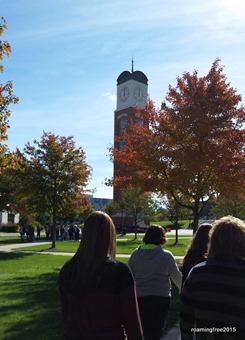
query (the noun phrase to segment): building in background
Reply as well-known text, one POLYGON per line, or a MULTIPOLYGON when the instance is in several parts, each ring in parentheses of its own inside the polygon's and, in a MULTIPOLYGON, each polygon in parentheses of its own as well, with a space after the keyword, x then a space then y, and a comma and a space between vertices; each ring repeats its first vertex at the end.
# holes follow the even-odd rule
MULTIPOLYGON (((132 72, 126 71, 122 72, 117 79, 117 100, 116 109, 114 113, 114 146, 122 151, 124 147, 123 142, 120 138, 122 137, 123 131, 127 130, 128 123, 132 119, 137 122, 137 111, 136 107, 139 107, 140 109, 144 109, 148 96, 148 80, 146 76, 142 71, 133 71, 133 60, 132 62, 132 72), (119 141, 117 140, 119 136, 119 141)), ((121 195, 121 188, 117 186, 114 186, 113 191, 113 198, 116 202, 120 201, 121 195)), ((119 166, 114 161, 114 177, 116 177, 119 166)))
POLYGON ((19 214, 15 214, 11 212, 4 211, 0 211, 0 224, 9 224, 7 223, 15 224, 13 223, 18 224, 19 222, 19 214))
POLYGON ((92 206, 96 211, 100 211, 104 209, 103 208, 110 200, 111 199, 103 198, 98 198, 91 196, 89 198, 92 206))
MULTIPOLYGON (((144 110, 148 97, 148 80, 146 76, 143 72, 139 71, 134 71, 134 63, 132 59, 132 71, 124 71, 118 76, 117 81, 117 98, 116 109, 114 112, 114 147, 120 150, 124 150, 124 145, 121 138, 124 132, 127 128, 130 120, 131 120, 140 124, 144 123, 137 117, 137 107, 144 110)), ((127 216, 124 212, 120 212, 113 217, 114 223, 117 225, 121 225, 123 220, 123 225, 132 225, 133 222, 131 217, 127 216)), ((118 203, 120 202, 121 198, 122 188, 118 186, 113 186, 113 200, 118 203)), ((114 172, 113 176, 116 177, 119 170, 122 170, 121 164, 120 166, 114 161, 114 172)))

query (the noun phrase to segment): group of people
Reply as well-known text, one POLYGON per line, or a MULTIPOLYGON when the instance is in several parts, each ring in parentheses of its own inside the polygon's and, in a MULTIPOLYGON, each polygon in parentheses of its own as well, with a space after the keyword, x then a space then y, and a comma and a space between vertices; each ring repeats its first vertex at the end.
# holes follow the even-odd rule
POLYGON ((45 229, 46 239, 47 240, 52 239, 53 237, 53 232, 57 233, 56 234, 56 240, 64 241, 69 240, 79 240, 80 236, 80 229, 77 224, 72 224, 68 226, 67 224, 61 224, 63 225, 57 224, 56 227, 55 227, 49 224, 46 224, 44 228, 45 229))
POLYGON ((129 260, 128 265, 115 260, 116 252, 116 238, 115 227, 112 220, 106 213, 98 211, 91 214, 85 222, 80 244, 76 253, 62 268, 59 275, 59 287, 65 339, 100 340, 160 340, 170 307, 171 293, 171 280, 179 288, 181 304, 180 313, 180 326, 182 339, 204 339, 245 339, 245 224, 241 220, 228 216, 216 221, 213 225, 203 225, 198 228, 183 262, 183 267, 180 271, 171 252, 165 250, 163 246, 167 241, 164 229, 157 225, 150 226, 144 235, 143 242, 132 254, 129 260))
POLYGON ((25 239, 26 240, 31 242, 34 241, 35 235, 34 236, 35 231, 34 233, 34 227, 32 225, 28 225, 26 226, 21 226, 19 230, 20 236, 22 243, 25 239))

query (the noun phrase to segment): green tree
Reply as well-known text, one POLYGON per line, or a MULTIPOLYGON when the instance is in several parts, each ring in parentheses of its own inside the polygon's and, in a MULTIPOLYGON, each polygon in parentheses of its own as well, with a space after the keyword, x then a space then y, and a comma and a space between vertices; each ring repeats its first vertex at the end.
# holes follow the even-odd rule
POLYGON ((178 244, 179 240, 178 235, 179 225, 179 221, 183 219, 184 219, 184 217, 188 216, 188 210, 180 205, 174 200, 172 196, 169 196, 165 201, 165 215, 168 219, 168 220, 172 222, 175 229, 175 245, 178 244))
POLYGON ((217 198, 216 204, 211 210, 211 214, 216 218, 220 218, 227 215, 231 215, 238 218, 243 219, 245 219, 245 198, 243 198, 239 196, 237 196, 232 199, 228 199, 220 197, 217 198))
MULTIPOLYGON (((19 212, 23 211, 23 207, 25 207, 25 213, 35 213, 41 215, 44 213, 49 213, 54 230, 56 226, 57 217, 61 217, 65 218, 69 212, 81 212, 88 204, 85 193, 85 189, 91 174, 91 169, 85 161, 85 153, 81 147, 76 148, 73 137, 65 137, 57 136, 52 133, 48 133, 44 132, 40 142, 35 140, 33 146, 28 142, 25 146, 20 163, 20 168, 16 173, 18 180, 17 197, 19 202, 19 212)), ((55 248, 55 233, 53 233, 52 247, 55 248)))
POLYGON ((118 203, 117 203, 113 200, 109 200, 105 206, 103 207, 103 211, 107 213, 109 216, 113 216, 114 214, 120 210, 120 207, 118 203))
POLYGON ((135 233, 135 239, 137 239, 137 225, 148 217, 153 214, 153 210, 152 208, 153 202, 149 194, 145 193, 144 194, 140 188, 130 188, 132 189, 127 189, 122 192, 122 198, 120 203, 119 204, 127 214, 129 216, 133 218, 133 221, 135 233))
POLYGON ((91 204, 90 202, 79 214, 78 218, 83 224, 85 221, 91 213, 93 213, 95 210, 91 204))

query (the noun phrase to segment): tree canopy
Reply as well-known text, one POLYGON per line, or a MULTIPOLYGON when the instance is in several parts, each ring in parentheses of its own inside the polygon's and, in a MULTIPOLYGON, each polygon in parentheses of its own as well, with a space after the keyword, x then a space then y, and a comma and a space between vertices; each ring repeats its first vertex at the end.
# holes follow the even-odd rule
MULTIPOLYGON (((9 106, 18 102, 18 98, 14 95, 13 90, 13 85, 12 81, 8 81, 6 84, 0 84, 0 140, 1 150, 2 148, 2 142, 6 141, 7 139, 7 130, 9 127, 9 119, 11 112, 9 106)), ((10 44, 6 41, 1 41, 0 39, 0 61, 3 60, 3 55, 9 56, 11 52, 11 48, 10 44)), ((5 20, 2 16, 0 23, 0 36, 2 36, 4 32, 7 28, 7 25, 5 20)), ((3 66, 4 65, 0 64, 0 73, 4 72, 3 71, 3 66)))
POLYGON ((72 136, 67 137, 57 136, 50 132, 48 133, 44 132, 40 142, 35 140, 33 146, 28 142, 25 146, 23 155, 20 153, 20 160, 19 169, 16 169, 16 200, 18 203, 17 209, 20 213, 24 210, 27 215, 34 211, 37 214, 48 213, 53 224, 55 224, 57 218, 67 217, 80 212, 87 207, 87 201, 85 193, 85 189, 91 174, 91 169, 85 160, 85 153, 81 147, 77 148, 72 136))
POLYGON ((180 205, 189 209, 193 212, 194 222, 194 230, 196 230, 200 213, 208 201, 214 198, 216 193, 222 194, 223 197, 230 197, 244 191, 245 169, 244 147, 245 143, 245 110, 241 103, 242 98, 232 86, 228 83, 219 59, 216 59, 206 76, 200 77, 196 70, 191 74, 185 71, 181 77, 177 77, 177 87, 169 86, 168 92, 160 109, 156 109, 152 101, 148 101, 144 110, 137 109, 139 118, 149 122, 148 126, 131 122, 128 129, 122 136, 125 147, 123 151, 114 147, 110 149, 111 158, 118 167, 116 175, 110 183, 124 187, 131 186, 140 187, 147 191, 158 192, 172 196, 180 205))
MULTIPOLYGON (((8 173, 6 172, 9 168, 14 167, 16 163, 15 154, 10 153, 6 144, 8 137, 9 119, 11 114, 10 105, 18 103, 18 98, 14 95, 13 90, 13 81, 9 81, 5 84, 0 83, 0 210, 5 210, 9 209, 10 198, 11 188, 11 182, 8 173)), ((2 64, 3 56, 9 56, 11 52, 11 48, 10 44, 6 41, 0 40, 0 73, 2 73, 4 69, 2 64)), ((6 20, 2 17, 0 20, 0 38, 4 33, 7 28, 6 20)))

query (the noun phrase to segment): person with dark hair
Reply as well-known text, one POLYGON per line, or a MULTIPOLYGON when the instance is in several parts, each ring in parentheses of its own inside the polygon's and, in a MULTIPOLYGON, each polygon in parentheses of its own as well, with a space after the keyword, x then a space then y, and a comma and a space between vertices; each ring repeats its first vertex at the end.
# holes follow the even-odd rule
POLYGON ((211 227, 212 229, 212 224, 205 223, 200 225, 193 237, 191 244, 183 260, 183 264, 182 271, 183 277, 182 282, 184 282, 190 270, 193 266, 206 260, 207 251, 208 247, 209 239, 209 234, 211 227))
POLYGON ((180 325, 182 340, 190 340, 194 338, 194 333, 197 340, 221 339, 226 340, 245 339, 245 223, 241 220, 231 216, 227 216, 215 221, 210 232, 210 241, 208 246, 207 261, 194 266, 191 270, 183 285, 181 297, 180 325))
POLYGON ((104 212, 97 211, 91 214, 85 222, 80 245, 75 255, 62 268, 59 275, 59 287, 65 339, 96 340, 122 340, 126 339, 131 340, 138 340, 143 339, 133 276, 128 266, 115 260, 116 250, 116 238, 115 227, 110 217, 104 212))
POLYGON ((143 242, 132 254, 129 260, 129 265, 133 273, 136 283, 137 296, 144 336, 144 340, 159 340, 161 337, 169 310, 170 306, 171 284, 170 278, 172 279, 177 287, 181 290, 181 285, 182 275, 178 268, 172 253, 162 248, 162 247, 166 242, 165 230, 160 226, 156 225, 152 225, 147 230, 143 238, 143 242))

